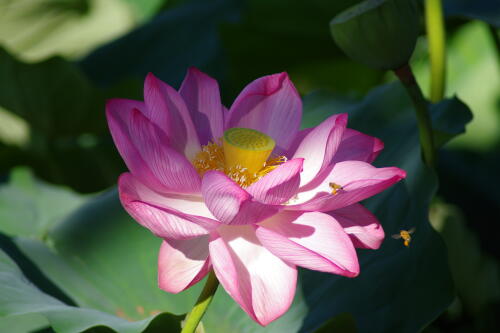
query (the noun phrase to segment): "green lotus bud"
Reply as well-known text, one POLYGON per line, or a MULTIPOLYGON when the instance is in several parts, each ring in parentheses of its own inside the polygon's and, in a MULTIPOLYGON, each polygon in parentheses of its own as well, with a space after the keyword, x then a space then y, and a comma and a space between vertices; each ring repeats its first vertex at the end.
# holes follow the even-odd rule
POLYGON ((330 23, 331 33, 338 46, 350 57, 371 67, 379 69, 396 69, 407 63, 414 49, 419 30, 419 12, 416 1, 412 0, 366 0, 337 15, 330 23))

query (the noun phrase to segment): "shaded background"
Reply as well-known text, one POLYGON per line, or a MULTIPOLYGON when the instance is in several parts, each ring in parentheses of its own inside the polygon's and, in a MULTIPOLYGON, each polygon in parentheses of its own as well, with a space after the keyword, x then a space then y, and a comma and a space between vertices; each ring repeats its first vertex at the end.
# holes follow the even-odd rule
MULTIPOLYGON (((28 166, 37 177, 51 183, 67 186, 80 193, 92 193, 104 190, 114 185, 118 176, 125 168, 113 145, 104 117, 104 103, 107 98, 120 97, 142 99, 142 80, 149 71, 177 88, 189 66, 195 66, 219 80, 224 104, 228 107, 237 94, 248 82, 266 74, 287 71, 303 96, 321 90, 345 100, 359 100, 376 86, 396 80, 391 73, 373 70, 348 58, 334 45, 327 24, 335 14, 359 1, 351 0, 289 0, 207 1, 149 0, 0 0, 0 181, 7 181, 10 172, 17 166, 28 166)), ((495 1, 445 0, 448 62, 447 97, 458 95, 472 110, 474 117, 465 134, 453 139, 440 153, 438 200, 431 212, 431 222, 442 234, 448 248, 450 266, 458 294, 448 310, 427 328, 426 332, 487 332, 498 328, 496 316, 500 311, 500 245, 498 208, 500 204, 498 189, 500 185, 500 50, 498 32, 500 24, 500 4, 495 1)), ((411 62, 426 96, 430 85, 427 44, 422 23, 422 34, 411 62)), ((16 255, 16 247, 5 236, 2 245, 12 255, 16 255)), ((65 295, 43 280, 52 293, 64 300, 65 295)), ((26 261, 24 270, 37 270, 26 261)))

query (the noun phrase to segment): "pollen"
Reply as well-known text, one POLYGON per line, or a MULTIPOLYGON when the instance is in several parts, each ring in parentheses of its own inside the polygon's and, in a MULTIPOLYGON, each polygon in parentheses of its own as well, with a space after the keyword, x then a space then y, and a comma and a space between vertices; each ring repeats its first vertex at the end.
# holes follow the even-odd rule
POLYGON ((195 157, 193 164, 198 173, 203 177, 204 173, 210 170, 225 171, 224 152, 221 144, 221 140, 219 140, 210 142, 206 145, 202 146, 202 149, 195 157))
POLYGON ((275 145, 274 140, 265 134, 252 129, 238 128, 233 128, 224 132, 224 137, 209 143, 203 146, 201 151, 196 155, 192 163, 200 176, 203 176, 208 170, 214 170, 223 172, 231 179, 243 188, 246 188, 288 160, 285 156, 275 156, 271 155, 275 145))

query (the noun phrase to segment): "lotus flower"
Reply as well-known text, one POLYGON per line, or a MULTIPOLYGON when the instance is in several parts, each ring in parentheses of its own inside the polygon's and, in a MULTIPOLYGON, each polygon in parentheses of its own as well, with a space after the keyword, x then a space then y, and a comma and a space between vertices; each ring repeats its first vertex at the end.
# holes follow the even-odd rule
POLYGON ((360 269, 355 248, 377 249, 383 240, 384 232, 376 217, 358 202, 382 191, 405 177, 405 172, 395 167, 377 168, 370 164, 384 147, 380 140, 346 127, 347 114, 334 114, 316 127, 300 130, 302 111, 301 98, 286 73, 264 76, 245 86, 228 111, 221 103, 218 84, 214 79, 196 69, 190 68, 178 92, 149 73, 145 81, 143 101, 112 99, 107 104, 107 118, 114 141, 130 172, 122 174, 119 179, 119 195, 123 206, 136 221, 164 240, 159 250, 158 269, 159 288, 176 294, 200 281, 212 269, 226 291, 252 319, 262 325, 266 325, 284 314, 290 306, 295 294, 298 267, 350 277, 358 276, 360 269))

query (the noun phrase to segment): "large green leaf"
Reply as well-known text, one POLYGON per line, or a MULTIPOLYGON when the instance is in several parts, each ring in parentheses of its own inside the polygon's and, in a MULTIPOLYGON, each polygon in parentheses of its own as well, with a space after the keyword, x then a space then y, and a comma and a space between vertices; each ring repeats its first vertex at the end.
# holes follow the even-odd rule
POLYGON ((37 332, 41 329, 43 329, 48 326, 48 322, 46 318, 38 314, 33 314, 31 313, 26 315, 10 316, 11 317, 0 318, 0 332, 19 333, 33 332, 37 332))
POLYGON ((133 322, 94 310, 69 306, 54 298, 42 292, 28 280, 24 276, 17 266, 4 252, 0 249, 0 317, 21 316, 39 314, 43 315, 57 332, 67 332, 78 333, 93 327, 103 325, 112 328, 118 332, 129 333, 148 331, 152 332, 179 332, 180 318, 166 314, 157 315, 141 321, 133 322), (161 320, 162 328, 157 326, 161 320), (165 328, 171 328, 166 331, 165 328))
MULTIPOLYGON (((27 169, 17 169, 11 175, 10 182, 0 188, 0 231, 11 236, 17 236, 16 241, 21 248, 29 248, 34 256, 49 268, 64 276, 63 280, 74 283, 71 287, 78 292, 77 299, 82 308, 68 306, 30 285, 3 253, 0 260, 5 265, 0 265, 0 317, 8 316, 0 320, 0 325, 7 325, 18 317, 23 319, 22 326, 13 326, 21 332, 26 332, 27 327, 46 326, 47 321, 59 332, 80 332, 91 327, 106 326, 118 332, 164 332, 165 327, 172 327, 171 332, 177 332, 182 318, 164 313, 158 316, 161 311, 142 309, 137 305, 134 309, 140 320, 129 324, 130 317, 117 305, 113 315, 99 310, 106 306, 96 306, 92 301, 108 305, 113 302, 97 296, 96 287, 90 286, 85 276, 81 276, 54 254, 56 250, 54 240, 48 233, 66 216, 85 201, 85 197, 76 194, 66 189, 50 186, 34 179, 27 169), (46 320, 41 320, 40 315, 46 316, 46 320), (13 279, 13 274, 21 276, 13 279)), ((129 305, 129 298, 123 297, 117 300, 129 305)), ((62 283, 58 286, 65 290, 66 285, 62 283)), ((120 290, 123 295, 128 296, 125 290, 120 290)), ((64 252, 69 255, 75 254, 64 252)), ((71 297, 76 296, 69 293, 71 297)))
MULTIPOLYGON (((6 47, 14 53, 32 61, 44 59, 50 56, 59 55, 69 58, 81 57, 96 47, 113 39, 128 31, 137 21, 135 13, 123 0, 1 0, 0 5, 0 44, 6 47)), ((145 2, 158 2, 159 0, 142 1, 145 2)))
POLYGON ((136 14, 143 20, 150 18, 152 16, 166 4, 164 3, 169 3, 173 0, 121 0, 130 4, 136 14))
POLYGON ((0 229, 3 233, 42 239, 45 238, 50 229, 63 218, 73 211, 85 201, 84 197, 76 194, 66 189, 58 188, 51 186, 39 181, 35 181, 29 170, 20 167, 11 173, 10 184, 0 187, 0 217, 1 225, 0 229))
POLYGON ((465 132, 465 125, 472 120, 472 114, 467 105, 456 97, 444 100, 436 104, 430 106, 430 111, 432 115, 434 138, 434 142, 437 147, 441 147, 457 135, 465 132), (455 121, 448 121, 451 119, 455 121))

